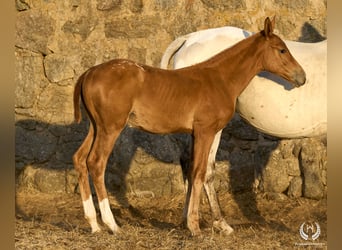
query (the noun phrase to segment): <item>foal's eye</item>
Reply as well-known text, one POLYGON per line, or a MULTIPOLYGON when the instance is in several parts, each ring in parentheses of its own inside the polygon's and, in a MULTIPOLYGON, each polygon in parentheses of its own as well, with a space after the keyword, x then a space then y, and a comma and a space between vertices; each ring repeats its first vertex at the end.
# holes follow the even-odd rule
POLYGON ((286 49, 280 49, 280 53, 282 54, 286 53, 286 49))

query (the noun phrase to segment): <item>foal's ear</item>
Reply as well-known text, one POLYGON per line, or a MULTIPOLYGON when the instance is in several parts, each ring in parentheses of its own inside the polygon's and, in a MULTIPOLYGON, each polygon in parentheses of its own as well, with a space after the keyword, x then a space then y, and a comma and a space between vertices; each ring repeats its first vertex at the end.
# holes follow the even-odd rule
POLYGON ((275 17, 272 18, 272 22, 268 16, 265 20, 264 25, 264 34, 267 40, 272 34, 273 32, 273 29, 275 21, 275 17))

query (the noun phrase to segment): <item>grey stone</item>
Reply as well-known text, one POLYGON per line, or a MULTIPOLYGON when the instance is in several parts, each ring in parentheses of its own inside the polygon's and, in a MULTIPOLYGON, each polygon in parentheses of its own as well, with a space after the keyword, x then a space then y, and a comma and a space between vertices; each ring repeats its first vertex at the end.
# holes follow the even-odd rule
POLYGON ((176 6, 177 5, 177 1, 175 0, 154 0, 154 4, 155 4, 157 10, 168 10, 176 6))
POLYGON ((297 198, 302 196, 302 188, 303 182, 301 177, 300 176, 296 176, 291 180, 287 194, 290 197, 297 198))
POLYGON ((300 165, 303 173, 304 179, 303 193, 305 197, 315 199, 320 199, 324 197, 324 187, 322 177, 322 167, 320 163, 322 158, 322 153, 324 149, 321 143, 316 141, 313 139, 308 139, 302 144, 302 149, 300 155, 300 165))
POLYGON ((270 200, 281 201, 285 201, 289 198, 287 196, 281 193, 271 192, 266 192, 265 195, 266 198, 270 200))
POLYGON ((106 22, 104 31, 107 38, 143 38, 155 34, 155 30, 157 30, 160 25, 159 15, 154 16, 145 16, 142 18, 138 16, 133 18, 127 17, 116 19, 110 22, 106 22))
POLYGON ((31 10, 23 11, 18 13, 16 18, 15 33, 15 45, 18 47, 27 49, 45 54, 51 53, 47 46, 49 39, 53 34, 55 30, 55 21, 51 17, 40 10, 36 9, 29 9, 31 10))
POLYGON ((293 141, 295 140, 282 140, 279 145, 280 149, 281 147, 281 152, 282 156, 284 159, 289 158, 291 158, 293 155, 293 150, 294 146, 293 141))
POLYGON ((130 10, 134 13, 141 13, 143 10, 144 4, 142 0, 131 0, 130 3, 130 10))
POLYGON ((282 193, 288 188, 289 184, 289 178, 287 172, 286 167, 284 167, 284 160, 283 162, 280 155, 278 151, 274 151, 269 157, 268 163, 263 167, 261 176, 262 182, 263 191, 267 192, 282 193))
POLYGON ((66 188, 66 184, 65 171, 64 169, 56 170, 41 168, 36 172, 35 177, 35 183, 38 190, 39 191, 45 193, 64 193, 66 188))
POLYGON ((35 99, 39 94, 42 88, 48 85, 48 81, 44 76, 43 57, 41 54, 19 49, 17 49, 15 53, 15 104, 16 108, 23 108, 21 109, 33 108, 36 101, 35 99))
POLYGON ((201 0, 202 2, 202 3, 211 8, 222 10, 231 10, 238 11, 236 10, 246 9, 246 4, 245 0, 232 0, 228 1, 222 0, 201 0))
POLYGON ((79 5, 80 5, 82 0, 71 0, 71 6, 77 8, 75 7, 79 7, 79 5))
MULTIPOLYGON (((81 63, 83 67, 87 69, 95 65, 96 59, 96 55, 92 54, 87 54, 83 56, 82 55, 81 63)), ((110 59, 109 57, 108 59, 110 59)))
POLYGON ((49 124, 70 124, 74 120, 73 113, 74 113, 73 109, 73 105, 69 105, 72 103, 72 94, 74 89, 70 81, 69 84, 65 86, 54 84, 50 84, 42 90, 42 91, 36 101, 37 110, 36 112, 36 116, 40 121, 45 122, 49 124))
POLYGON ((109 185, 107 186, 113 187, 117 186, 120 190, 133 195, 140 196, 148 195, 149 196, 157 197, 184 192, 184 186, 181 166, 178 165, 161 162, 149 155, 140 149, 138 149, 132 159, 128 171, 122 168, 124 166, 116 165, 112 166, 110 173, 109 185))
POLYGON ((26 166, 22 168, 18 177, 16 180, 16 186, 18 190, 30 190, 28 191, 36 190, 36 188, 34 180, 35 174, 37 170, 37 168, 30 165, 26 165, 26 166))
POLYGON ((292 157, 291 158, 285 159, 284 160, 284 166, 287 170, 287 174, 290 176, 300 176, 301 174, 300 168, 299 166, 299 162, 298 158, 292 157))
POLYGON ((69 193, 73 193, 77 192, 78 182, 78 175, 77 171, 73 168, 66 170, 66 192, 69 193))
POLYGON ((97 0, 97 4, 96 6, 98 10, 105 11, 114 10, 112 9, 117 9, 121 6, 122 2, 121 0, 97 0))
POLYGON ((304 9, 310 4, 309 1, 310 0, 304 0, 290 1, 274 0, 274 3, 279 6, 283 7, 289 10, 295 10, 304 9))
POLYGON ((306 23, 303 25, 302 30, 302 34, 298 41, 303 42, 318 42, 322 41, 326 39, 326 37, 321 35, 317 30, 318 29, 314 28, 321 25, 319 21, 314 20, 312 24, 306 23))
POLYGON ((146 64, 146 49, 144 48, 136 48, 132 47, 134 48, 129 48, 128 55, 129 58, 134 61, 139 63, 146 64))
POLYGON ((97 24, 97 20, 91 16, 82 16, 74 20, 70 20, 66 22, 65 23, 62 28, 63 31, 67 33, 76 34, 80 35, 83 40, 86 40, 87 38, 90 34, 95 28, 97 24))
MULTIPOLYGON (((227 161, 217 161, 215 162, 214 175, 214 184, 215 190, 233 191, 232 190, 235 186, 237 191, 239 188, 233 184, 234 185, 230 185, 230 182, 231 178, 229 178, 234 176, 233 172, 229 172, 230 167, 230 163, 227 161)), ((244 190, 248 190, 248 186, 247 188, 241 188, 244 190)), ((240 180, 236 180, 240 182, 242 181, 240 180)))
POLYGON ((22 11, 30 9, 30 7, 26 0, 17 0, 15 1, 16 5, 16 9, 19 11, 22 11))
POLYGON ((48 79, 52 82, 59 82, 63 80, 70 79, 74 77, 74 71, 72 67, 71 61, 68 57, 58 54, 50 54, 45 57, 44 62, 44 66, 46 75, 48 79))
POLYGON ((65 192, 66 183, 65 182, 65 170, 54 170, 45 168, 42 166, 36 167, 38 166, 27 165, 21 172, 19 176, 17 185, 19 189, 33 190, 45 193, 61 193, 65 192))

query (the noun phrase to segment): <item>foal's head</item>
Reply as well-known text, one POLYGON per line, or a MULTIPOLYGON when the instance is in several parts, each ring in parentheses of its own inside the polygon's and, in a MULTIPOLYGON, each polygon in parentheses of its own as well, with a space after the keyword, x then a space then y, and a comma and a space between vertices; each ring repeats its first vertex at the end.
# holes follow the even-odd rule
POLYGON ((265 46, 267 46, 264 51, 263 66, 264 70, 265 70, 278 75, 284 78, 298 87, 304 84, 306 80, 306 75, 303 69, 299 64, 293 57, 285 44, 277 35, 273 34, 274 23, 276 22, 274 17, 271 22, 267 16, 264 23, 264 30, 260 32, 266 40, 265 46))

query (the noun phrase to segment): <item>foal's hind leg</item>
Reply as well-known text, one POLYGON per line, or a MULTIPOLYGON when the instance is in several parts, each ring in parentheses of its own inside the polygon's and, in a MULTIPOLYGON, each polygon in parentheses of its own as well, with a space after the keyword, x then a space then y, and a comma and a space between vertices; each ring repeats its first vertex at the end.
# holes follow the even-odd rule
POLYGON ((227 223, 223 217, 221 213, 221 210, 219 205, 218 200, 214 186, 213 177, 214 179, 214 171, 215 159, 219 144, 222 132, 222 130, 221 130, 216 134, 209 153, 207 168, 206 177, 204 184, 204 186, 209 202, 212 211, 213 219, 214 219, 213 226, 221 231, 225 234, 227 235, 233 232, 233 230, 227 223))
POLYGON ((94 135, 94 130, 92 124, 90 124, 89 130, 87 135, 83 142, 79 148, 76 152, 73 157, 73 161, 75 169, 77 170, 79 175, 78 179, 81 196, 84 210, 85 217, 91 226, 93 232, 101 231, 97 222, 96 215, 96 211, 94 206, 92 197, 90 189, 88 175, 88 171, 86 161, 93 141, 94 135))
POLYGON ((107 193, 104 181, 105 175, 105 171, 107 163, 108 158, 113 148, 113 146, 122 129, 114 129, 105 131, 101 128, 97 128, 96 134, 94 142, 88 157, 87 162, 88 168, 94 184, 97 195, 98 200, 101 214, 102 221, 106 224, 113 233, 118 232, 119 228, 115 221, 114 217, 111 211, 107 193))

